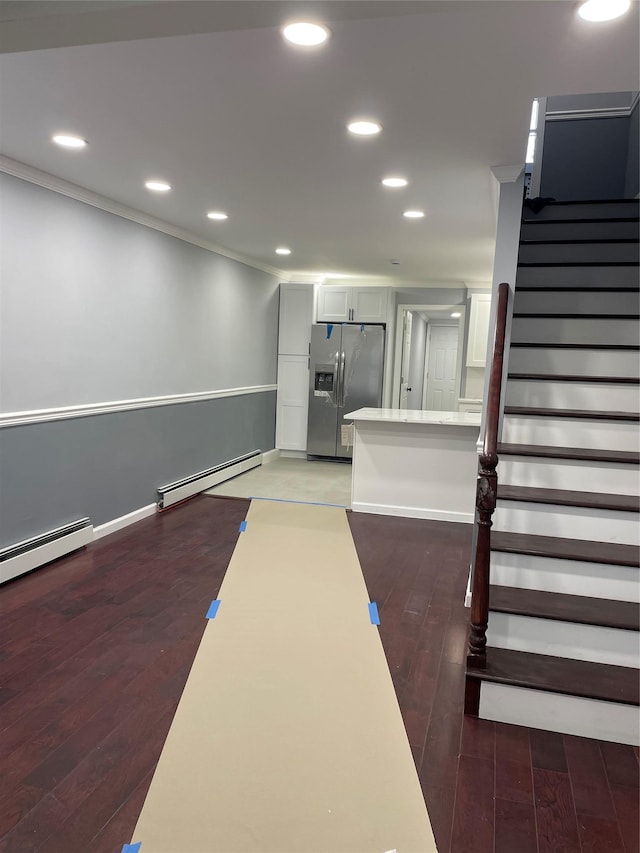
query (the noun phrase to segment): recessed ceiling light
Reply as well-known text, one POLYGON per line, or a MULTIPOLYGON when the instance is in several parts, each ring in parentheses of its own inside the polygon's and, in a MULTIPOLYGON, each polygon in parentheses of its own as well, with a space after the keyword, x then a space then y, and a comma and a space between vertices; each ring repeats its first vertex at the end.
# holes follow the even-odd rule
POLYGON ((403 212, 403 216, 407 218, 417 219, 422 218, 425 216, 424 212, 420 210, 408 210, 403 212))
POLYGON ((281 255, 289 255, 291 254, 291 250, 289 248, 283 247, 279 247, 275 249, 275 253, 281 255))
POLYGON ((578 14, 585 20, 593 22, 598 22, 610 20, 621 16, 629 10, 630 6, 630 0, 588 0, 578 9, 578 14))
POLYGON ((460 318, 461 314, 460 312, 454 312, 449 315, 453 318, 460 318))
POLYGON ((309 22, 295 22, 286 26, 282 29, 282 33, 285 39, 293 44, 306 47, 313 46, 317 46, 327 41, 329 34, 329 30, 322 25, 309 22))
POLYGON ((387 187, 396 188, 404 187, 408 185, 408 181, 404 178, 400 177, 387 177, 382 180, 382 184, 387 187))
POLYGON ((87 140, 77 136, 65 134, 55 134, 52 138, 55 143, 63 147, 73 149, 78 149, 86 147, 87 143, 87 140))
POLYGON ((171 186, 167 182, 158 180, 150 180, 145 183, 145 187, 150 190, 156 192, 166 192, 171 190, 171 186))
POLYGON ((348 124, 347 128, 349 132, 355 135, 370 136, 378 134, 382 129, 380 124, 374 121, 366 120, 357 120, 348 124))
POLYGON ((228 219, 228 214, 221 211, 211 211, 207 213, 207 217, 212 220, 224 220, 228 219))

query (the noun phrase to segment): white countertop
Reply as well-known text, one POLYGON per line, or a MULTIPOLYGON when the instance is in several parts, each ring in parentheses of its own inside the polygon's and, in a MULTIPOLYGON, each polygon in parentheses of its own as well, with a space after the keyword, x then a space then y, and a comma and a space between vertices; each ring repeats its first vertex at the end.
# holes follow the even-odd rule
POLYGON ((480 427, 481 413, 391 409, 387 408, 363 408, 346 414, 343 417, 348 420, 387 423, 440 424, 455 426, 480 427))

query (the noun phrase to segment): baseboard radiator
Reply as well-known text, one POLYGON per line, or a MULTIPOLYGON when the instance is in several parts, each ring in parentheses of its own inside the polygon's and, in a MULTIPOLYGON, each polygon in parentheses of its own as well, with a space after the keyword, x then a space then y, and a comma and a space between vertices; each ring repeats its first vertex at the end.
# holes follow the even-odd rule
POLYGON ((177 503, 202 492, 216 485, 262 464, 262 453, 259 449, 243 456, 235 458, 204 471, 195 474, 178 481, 157 488, 157 499, 158 509, 163 510, 177 503))
POLYGON ((82 547, 94 539, 93 526, 89 518, 84 518, 79 520, 18 543, 0 550, 0 584, 8 581, 82 547))

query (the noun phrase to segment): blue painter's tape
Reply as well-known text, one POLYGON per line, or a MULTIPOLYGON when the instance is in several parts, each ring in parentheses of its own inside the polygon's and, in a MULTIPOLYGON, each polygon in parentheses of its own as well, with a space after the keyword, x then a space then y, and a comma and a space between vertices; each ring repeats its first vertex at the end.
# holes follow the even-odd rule
POLYGON ((364 334, 364 324, 361 324, 360 330, 362 334, 363 332, 364 334))
POLYGON ((378 612, 377 605, 375 602, 372 602, 368 605, 371 624, 376 625, 380 625, 380 620, 378 612))
POLYGON ((211 619, 215 618, 219 608, 220 604, 220 600, 213 600, 210 605, 208 612, 207 610, 206 618, 211 619))
POLYGON ((141 842, 133 844, 125 844, 122 849, 121 853, 139 853, 141 846, 141 842))
POLYGON ((244 520, 240 523, 239 532, 243 532, 246 530, 247 526, 247 522, 248 521, 244 520))
POLYGON ((330 339, 332 332, 333 328, 333 324, 329 323, 328 325, 327 323, 327 329, 326 340, 330 339))

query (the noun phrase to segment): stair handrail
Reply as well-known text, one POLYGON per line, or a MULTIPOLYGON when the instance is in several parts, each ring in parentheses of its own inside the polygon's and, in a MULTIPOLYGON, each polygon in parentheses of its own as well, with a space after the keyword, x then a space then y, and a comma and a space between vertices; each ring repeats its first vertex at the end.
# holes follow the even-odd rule
POLYGON ((467 661, 468 665, 482 669, 486 667, 486 635, 488 624, 490 573, 490 544, 492 516, 496 506, 498 457, 497 452, 501 405, 504 351, 510 291, 509 283, 503 282, 498 287, 493 351, 490 372, 485 420, 485 427, 482 451, 479 455, 479 465, 476 495, 476 537, 472 576, 472 593, 467 661))

